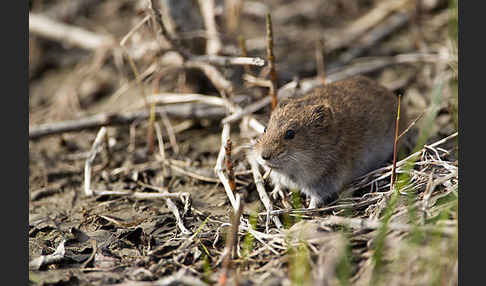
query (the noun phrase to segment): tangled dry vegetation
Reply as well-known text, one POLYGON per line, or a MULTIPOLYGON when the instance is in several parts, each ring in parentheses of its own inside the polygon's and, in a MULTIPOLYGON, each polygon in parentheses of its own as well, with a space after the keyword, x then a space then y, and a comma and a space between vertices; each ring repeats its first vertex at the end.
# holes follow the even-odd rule
POLYGON ((35 285, 446 285, 457 285, 458 272, 457 47, 457 1, 431 0, 331 0, 323 1, 163 0, 72 1, 31 0, 29 18, 29 196, 29 281, 35 285), (414 121, 409 131, 413 136, 407 153, 399 154, 399 160, 353 181, 336 201, 320 209, 305 209, 307 203, 297 190, 273 190, 258 165, 245 156, 250 142, 262 133, 272 107, 279 100, 358 73, 369 75, 400 95, 414 121), (397 174, 392 186, 391 174, 397 174))

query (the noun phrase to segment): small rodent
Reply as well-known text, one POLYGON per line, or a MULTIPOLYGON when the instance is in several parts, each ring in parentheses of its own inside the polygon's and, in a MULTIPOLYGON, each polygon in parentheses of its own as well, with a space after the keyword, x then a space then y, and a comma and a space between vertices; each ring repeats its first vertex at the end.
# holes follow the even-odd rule
MULTIPOLYGON (((253 152, 257 161, 267 170, 271 168, 270 178, 274 185, 300 190, 310 198, 309 208, 319 207, 330 197, 340 192, 345 185, 355 178, 365 174, 379 167, 392 157, 393 153, 398 97, 386 88, 375 81, 363 76, 356 76, 351 78, 335 82, 313 90, 309 94, 280 102, 272 112, 265 133, 254 143, 253 152)), ((406 113, 402 104, 400 112, 400 130, 404 130, 406 120, 406 113)))

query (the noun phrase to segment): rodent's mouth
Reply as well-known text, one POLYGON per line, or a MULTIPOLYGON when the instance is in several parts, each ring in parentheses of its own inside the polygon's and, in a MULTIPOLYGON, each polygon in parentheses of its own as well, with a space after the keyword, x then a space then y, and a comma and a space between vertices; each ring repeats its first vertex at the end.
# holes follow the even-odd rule
POLYGON ((277 169, 281 168, 279 165, 270 163, 268 162, 264 162, 264 165, 272 169, 277 169))
POLYGON ((278 169, 282 167, 280 165, 275 163, 276 162, 270 162, 267 160, 263 160, 260 156, 259 158, 258 156, 257 161, 259 164, 272 169, 278 169))

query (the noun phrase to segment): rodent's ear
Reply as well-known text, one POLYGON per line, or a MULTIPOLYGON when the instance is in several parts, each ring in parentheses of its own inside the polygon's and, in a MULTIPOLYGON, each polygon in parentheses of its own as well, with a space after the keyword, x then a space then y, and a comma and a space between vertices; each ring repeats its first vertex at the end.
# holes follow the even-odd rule
POLYGON ((312 113, 312 117, 316 120, 328 119, 332 119, 333 115, 332 110, 328 104, 325 103, 323 104, 312 105, 311 107, 312 113))

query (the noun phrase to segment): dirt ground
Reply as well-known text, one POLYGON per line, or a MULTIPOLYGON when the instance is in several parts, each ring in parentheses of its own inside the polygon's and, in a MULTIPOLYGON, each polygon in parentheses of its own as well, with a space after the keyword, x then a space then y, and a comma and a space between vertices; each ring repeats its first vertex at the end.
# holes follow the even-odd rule
MULTIPOLYGON (((210 64, 231 87, 220 85, 198 65, 197 55, 206 55, 205 19, 201 17, 198 1, 160 1, 163 19, 174 42, 164 36, 147 1, 31 0, 30 4, 29 75, 29 277, 31 285, 227 285, 457 285, 457 41, 457 12, 452 1, 433 0, 411 1, 362 0, 290 1, 214 1, 213 13, 221 47, 216 54, 231 57, 242 56, 238 38, 245 38, 248 57, 266 58, 266 11, 272 15, 273 43, 278 89, 295 80, 302 89, 319 81, 321 57, 327 80, 363 73, 403 96, 402 103, 412 119, 419 118, 411 130, 415 134, 404 157, 420 151, 410 169, 399 164, 398 175, 409 175, 402 193, 389 191, 391 168, 384 168, 351 184, 342 197, 319 211, 305 211, 306 199, 293 189, 272 197, 270 185, 265 181, 265 187, 283 227, 278 229, 274 219, 268 219, 245 155, 245 148, 259 133, 240 120, 231 123, 232 163, 236 177, 236 193, 241 196, 244 207, 232 255, 227 255, 228 241, 234 231, 233 208, 214 169, 221 146, 222 119, 235 111, 200 100, 182 102, 180 94, 196 94, 224 98, 243 108, 267 96, 269 88, 252 83, 250 79, 270 79, 268 67, 210 64), (56 130, 58 122, 81 123, 98 114, 130 115, 139 112, 147 114, 155 107, 167 107, 154 121, 160 128, 163 148, 148 115, 117 123, 112 116, 92 163, 90 188, 96 192, 90 196, 85 193, 86 167, 95 139, 103 124, 42 134, 46 126, 56 130), (39 16, 92 33, 73 42, 78 35, 71 29, 68 35, 54 36, 60 25, 45 28, 33 16, 39 16), (172 197, 141 198, 135 194, 173 193, 172 197), (167 98, 150 105, 150 94, 164 94, 167 98), (90 47, 88 38, 101 38, 103 43, 90 47), (191 55, 182 64, 181 49, 191 55), (119 43, 128 35, 124 47, 119 43)), ((268 104, 251 115, 261 123, 267 122, 271 108, 268 104)))

